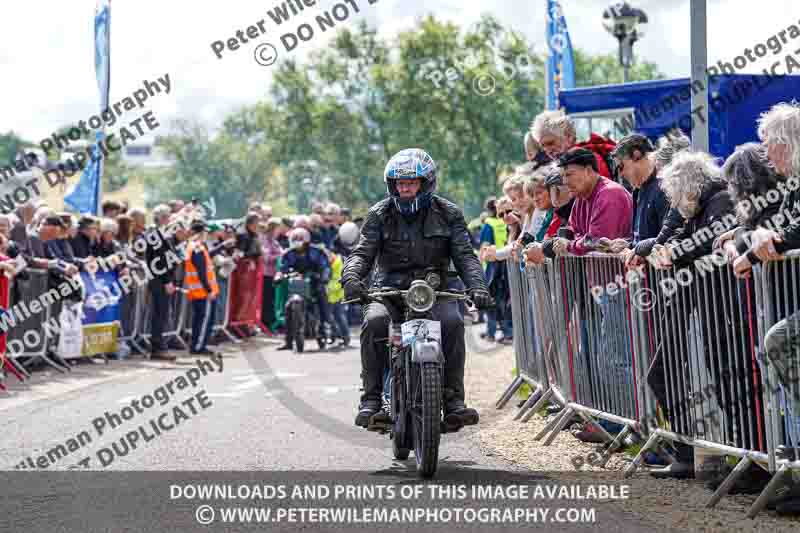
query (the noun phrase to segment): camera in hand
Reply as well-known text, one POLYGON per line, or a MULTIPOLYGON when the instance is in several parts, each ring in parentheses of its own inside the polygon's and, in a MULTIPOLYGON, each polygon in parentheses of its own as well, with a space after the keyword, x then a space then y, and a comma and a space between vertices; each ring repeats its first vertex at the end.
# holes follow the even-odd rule
POLYGON ((569 240, 574 240, 575 235, 573 230, 568 227, 563 227, 558 229, 557 234, 557 238, 563 238, 569 240))

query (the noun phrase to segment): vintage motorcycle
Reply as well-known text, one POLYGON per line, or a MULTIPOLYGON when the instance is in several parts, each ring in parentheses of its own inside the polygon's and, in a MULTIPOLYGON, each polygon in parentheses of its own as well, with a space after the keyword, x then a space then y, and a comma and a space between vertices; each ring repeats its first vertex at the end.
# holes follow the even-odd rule
POLYGON ((304 350, 305 339, 315 338, 320 351, 325 351, 327 343, 327 337, 326 332, 322 331, 322 322, 319 315, 319 304, 317 300, 317 295, 313 289, 313 279, 310 273, 303 274, 291 270, 286 276, 288 288, 288 296, 286 306, 286 325, 289 337, 293 340, 296 352, 301 354, 304 350))
MULTIPOLYGON (((414 280, 407 290, 377 290, 368 292, 364 299, 384 304, 392 317, 389 332, 388 344, 391 361, 384 378, 384 403, 391 418, 391 427, 371 426, 367 429, 384 433, 388 432, 392 441, 394 457, 405 461, 413 448, 418 472, 422 478, 431 478, 437 470, 440 435, 448 431, 442 417, 444 372, 444 359, 442 347, 441 323, 432 319, 431 311, 438 299, 469 301, 465 293, 454 291, 436 291, 442 281, 438 273, 428 273, 423 280, 414 280)), ((360 300, 351 300, 344 303, 352 303, 360 300)))

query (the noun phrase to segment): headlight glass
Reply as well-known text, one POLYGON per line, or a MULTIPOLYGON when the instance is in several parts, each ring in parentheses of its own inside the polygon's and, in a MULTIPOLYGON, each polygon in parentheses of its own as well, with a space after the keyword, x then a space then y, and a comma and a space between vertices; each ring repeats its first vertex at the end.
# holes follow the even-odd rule
POLYGON ((423 281, 414 281, 406 294, 406 303, 412 310, 418 313, 422 313, 428 311, 433 307, 435 299, 435 294, 433 289, 423 281))

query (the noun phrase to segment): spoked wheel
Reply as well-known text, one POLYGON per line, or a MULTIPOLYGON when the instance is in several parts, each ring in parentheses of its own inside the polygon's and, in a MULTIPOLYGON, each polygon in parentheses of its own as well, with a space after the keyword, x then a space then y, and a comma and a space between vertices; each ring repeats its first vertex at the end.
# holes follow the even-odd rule
POLYGON ((393 454, 396 460, 407 460, 411 451, 408 445, 409 423, 408 425, 407 407, 405 401, 405 385, 402 380, 398 378, 400 374, 395 370, 390 380, 390 388, 392 396, 391 404, 392 408, 393 427, 392 434, 393 454))
POLYGON ((419 366, 419 380, 414 388, 420 388, 415 396, 418 400, 412 412, 414 439, 414 448, 418 474, 424 478, 430 478, 435 474, 438 464, 438 454, 440 442, 442 398, 440 365, 436 363, 424 363, 419 366))

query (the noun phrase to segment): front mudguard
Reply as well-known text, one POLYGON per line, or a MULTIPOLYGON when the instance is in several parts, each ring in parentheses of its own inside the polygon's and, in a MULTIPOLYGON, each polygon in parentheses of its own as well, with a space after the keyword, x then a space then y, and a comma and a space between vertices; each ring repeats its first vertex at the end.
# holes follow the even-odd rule
POLYGON ((443 352, 439 342, 435 340, 431 340, 429 341, 418 339, 411 344, 412 354, 412 362, 420 364, 425 363, 437 363, 444 364, 443 352))

